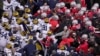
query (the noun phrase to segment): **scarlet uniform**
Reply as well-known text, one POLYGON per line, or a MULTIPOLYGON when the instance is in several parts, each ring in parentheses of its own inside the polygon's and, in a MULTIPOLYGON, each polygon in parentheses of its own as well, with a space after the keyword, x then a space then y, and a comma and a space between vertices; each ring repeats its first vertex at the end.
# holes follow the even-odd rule
POLYGON ((67 10, 67 7, 62 7, 61 9, 60 7, 60 12, 63 13, 67 10))
POLYGON ((87 29, 91 32, 95 32, 95 28, 96 27, 92 26, 92 22, 90 21, 86 21, 86 23, 85 23, 87 27, 87 29))
POLYGON ((71 14, 74 15, 77 13, 78 13, 78 9, 76 7, 72 7, 71 10, 71 14))
POLYGON ((42 6, 41 5, 40 10, 36 11, 38 12, 34 14, 34 16, 38 16, 42 14, 40 13, 45 13, 50 14, 51 12, 51 11, 49 7, 50 6, 42 6))
POLYGON ((67 9, 67 7, 65 7, 65 3, 63 2, 61 2, 55 5, 59 7, 55 9, 57 10, 56 11, 59 13, 65 13, 65 12, 67 9))
POLYGON ((85 0, 81 0, 81 5, 82 7, 86 7, 86 4, 85 0))
POLYGON ((59 12, 60 11, 60 7, 61 7, 60 3, 57 3, 55 8, 54 8, 56 12, 59 12))
POLYGON ((83 19, 87 16, 86 15, 85 16, 83 11, 79 11, 79 12, 75 14, 74 18, 76 19, 85 20, 83 19))
POLYGON ((51 43, 52 40, 53 39, 47 36, 45 39, 47 40, 43 42, 42 42, 45 46, 46 47, 50 47, 52 42, 51 43))
POLYGON ((84 15, 83 15, 78 18, 83 21, 86 16, 84 15))
POLYGON ((77 25, 73 25, 71 28, 72 30, 76 30, 80 29, 81 25, 80 27, 80 24, 75 24, 77 25))
POLYGON ((70 44, 74 42, 74 39, 71 37, 67 38, 64 38, 60 43, 59 47, 63 46, 61 45, 66 45, 70 46, 70 44))
POLYGON ((93 14, 95 14, 91 11, 90 10, 87 14, 87 15, 91 20, 93 18, 93 14))
POLYGON ((71 14, 70 9, 67 9, 65 12, 66 17, 71 17, 71 14))
POLYGON ((81 27, 81 26, 78 22, 78 20, 73 20, 72 22, 73 26, 72 24, 71 30, 75 31, 80 29, 81 27))
POLYGON ((91 26, 88 27, 88 28, 91 32, 95 32, 95 27, 91 26))
POLYGON ((59 26, 58 20, 56 20, 52 18, 50 19, 51 29, 54 30, 59 26))
POLYGON ((70 3, 74 0, 60 0, 60 2, 70 3))
POLYGON ((86 41, 82 44, 80 44, 76 50, 79 51, 83 51, 84 54, 87 54, 88 52, 88 43, 86 41))

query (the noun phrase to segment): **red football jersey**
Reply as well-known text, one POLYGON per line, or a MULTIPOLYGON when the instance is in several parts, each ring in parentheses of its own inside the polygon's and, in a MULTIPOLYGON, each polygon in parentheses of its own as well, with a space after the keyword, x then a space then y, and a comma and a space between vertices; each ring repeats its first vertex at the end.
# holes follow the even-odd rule
POLYGON ((81 5, 82 7, 86 7, 86 4, 85 0, 81 0, 81 5))
POLYGON ((60 0, 60 2, 70 3, 74 0, 60 0))

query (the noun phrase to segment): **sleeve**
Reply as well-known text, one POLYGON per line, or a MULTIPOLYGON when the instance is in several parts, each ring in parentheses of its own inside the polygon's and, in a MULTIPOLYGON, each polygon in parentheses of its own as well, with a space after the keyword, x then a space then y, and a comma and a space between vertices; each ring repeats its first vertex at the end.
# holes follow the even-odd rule
POLYGON ((16 51, 14 55, 17 56, 22 56, 22 54, 17 52, 16 51))
POLYGON ((70 31, 69 30, 65 33, 67 34, 63 37, 68 37, 70 35, 70 31))
POLYGON ((7 10, 7 5, 5 4, 6 2, 4 0, 3 5, 4 3, 3 8, 3 10, 7 11, 8 9, 7 10))
POLYGON ((79 45, 77 49, 76 47, 76 51, 79 52, 81 49, 79 45))
POLYGON ((53 41, 55 44, 58 40, 54 37, 56 36, 52 36, 53 41))
POLYGON ((19 7, 20 5, 21 4, 15 1, 13 3, 13 9, 14 11, 17 6, 19 7))
POLYGON ((62 36, 63 34, 63 32, 62 32, 55 34, 55 36, 62 36))
POLYGON ((4 48, 4 52, 8 55, 6 56, 12 56, 12 54, 11 50, 9 50, 6 48, 4 48))
POLYGON ((85 0, 81 0, 81 3, 82 7, 86 7, 86 3, 85 0))

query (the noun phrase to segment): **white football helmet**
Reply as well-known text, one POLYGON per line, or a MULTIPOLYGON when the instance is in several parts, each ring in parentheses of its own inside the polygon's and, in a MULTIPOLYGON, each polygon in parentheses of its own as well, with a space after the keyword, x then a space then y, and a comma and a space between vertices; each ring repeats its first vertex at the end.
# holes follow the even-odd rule
POLYGON ((70 3, 71 7, 76 6, 76 2, 74 1, 73 1, 70 3))
POLYGON ((78 24, 78 20, 74 20, 73 19, 72 24, 78 24))
POLYGON ((47 13, 43 12, 42 14, 41 12, 41 16, 42 18, 47 17, 47 13))

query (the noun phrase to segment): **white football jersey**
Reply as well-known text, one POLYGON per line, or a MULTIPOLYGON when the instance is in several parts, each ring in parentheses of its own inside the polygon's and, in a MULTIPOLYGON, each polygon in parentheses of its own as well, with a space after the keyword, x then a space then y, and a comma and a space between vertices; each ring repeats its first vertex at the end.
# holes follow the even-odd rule
POLYGON ((40 24, 44 23, 44 20, 40 19, 38 19, 39 23, 40 24))
POLYGON ((6 1, 3 2, 4 4, 3 8, 5 11, 12 10, 14 11, 17 5, 20 9, 21 4, 20 6, 20 3, 14 0, 13 0, 9 3, 6 1))
POLYGON ((29 16, 28 21, 31 22, 32 22, 32 20, 29 16))
POLYGON ((14 56, 22 56, 22 54, 18 52, 16 52, 15 51, 14 56))
POLYGON ((27 45, 27 41, 26 41, 22 39, 19 41, 21 42, 21 46, 19 47, 23 48, 27 45))
POLYGON ((12 17, 11 24, 17 24, 16 19, 16 17, 12 17))
POLYGON ((37 32, 36 34, 36 38, 38 41, 42 41, 43 39, 42 35, 40 36, 41 33, 37 32), (40 37, 41 37, 41 38, 40 39, 40 37))
POLYGON ((2 29, 1 32, 0 37, 4 37, 4 38, 8 39, 8 37, 9 31, 7 31, 4 29, 2 29))
POLYGON ((13 11, 15 11, 15 8, 17 7, 21 8, 19 7, 21 6, 19 2, 15 1, 11 4, 13 4, 13 11))
POLYGON ((32 14, 28 14, 28 17, 32 17, 32 14))
POLYGON ((5 47, 7 43, 7 40, 3 37, 0 38, 0 44, 1 42, 0 46, 2 47, 5 47))
POLYGON ((33 31, 34 31, 38 30, 40 26, 38 25, 40 24, 35 24, 31 27, 33 27, 33 31))
POLYGON ((3 10, 7 11, 11 11, 13 6, 13 1, 11 1, 11 3, 6 2, 8 1, 3 1, 4 6, 3 4, 3 10))
POLYGON ((4 51, 7 55, 8 56, 12 56, 12 52, 11 49, 5 48, 4 47, 4 51))
POLYGON ((24 31, 24 29, 23 25, 18 25, 21 27, 21 31, 24 31))
POLYGON ((65 53, 65 56, 70 54, 69 51, 63 50, 58 49, 57 52, 57 53, 61 54, 62 52, 65 53))
POLYGON ((52 36, 51 34, 50 39, 51 37, 55 44, 57 41, 58 41, 53 34, 52 36))
POLYGON ((2 23, 5 22, 9 22, 8 18, 6 18, 2 17, 2 23))
POLYGON ((50 29, 51 25, 48 23, 42 23, 41 25, 40 23, 41 30, 40 30, 42 34, 42 37, 45 38, 47 34, 47 33, 50 29))
POLYGON ((51 25, 52 24, 47 23, 43 23, 39 25, 41 26, 41 32, 46 34, 50 29, 51 25))
POLYGON ((9 18, 13 17, 12 16, 12 13, 15 2, 14 4, 15 1, 11 1, 9 4, 8 1, 4 0, 6 1, 3 1, 3 10, 7 12, 9 14, 9 18))

